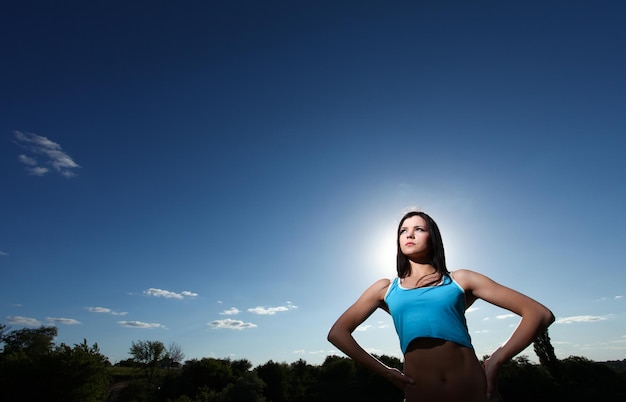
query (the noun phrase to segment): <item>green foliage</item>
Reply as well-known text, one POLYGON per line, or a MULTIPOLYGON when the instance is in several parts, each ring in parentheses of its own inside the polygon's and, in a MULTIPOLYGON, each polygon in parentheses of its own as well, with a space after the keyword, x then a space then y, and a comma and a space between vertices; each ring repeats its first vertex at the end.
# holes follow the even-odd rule
POLYGON ((138 341, 132 343, 131 347, 129 352, 133 359, 144 371, 148 385, 149 386, 153 385, 157 369, 162 365, 167 358, 165 346, 161 341, 138 341))
POLYGON ((54 345, 53 341, 58 332, 56 327, 48 327, 42 326, 37 329, 23 328, 25 329, 15 330, 5 334, 3 330, 1 341, 4 345, 3 352, 4 356, 18 355, 30 359, 36 359, 49 353, 53 349, 54 345))
MULTIPOLYGON (((128 402, 326 402, 358 400, 363 402, 402 401, 402 393, 390 383, 346 357, 328 356, 322 365, 312 366, 302 359, 290 364, 270 361, 254 368, 247 359, 236 360, 208 358, 187 360, 181 367, 176 362, 182 358, 182 350, 174 345, 167 349, 160 342, 148 341, 134 342, 130 350, 132 358, 112 366, 100 352, 97 344, 89 345, 87 341, 71 346, 63 344, 56 346, 53 341, 57 331, 53 326, 9 331, 0 323, 0 400, 5 401, 128 402)), ((596 400, 609 401, 626 401, 626 361, 597 363, 582 357, 572 356, 562 360, 556 358, 547 332, 538 337, 534 346, 542 364, 534 364, 525 356, 520 356, 506 363, 500 372, 500 390, 506 402, 567 400, 571 402, 596 400)), ((402 363, 398 358, 384 356, 375 356, 389 366, 402 369, 402 363)))
POLYGON ((0 400, 14 401, 35 400, 74 402, 99 402, 105 400, 109 392, 109 378, 107 369, 110 364, 105 356, 101 354, 97 345, 89 346, 86 341, 73 347, 63 344, 55 347, 53 340, 57 333, 55 327, 41 327, 37 329, 21 329, 2 334, 1 340, 4 346, 0 359, 0 400), (25 387, 20 385, 29 384, 25 387))

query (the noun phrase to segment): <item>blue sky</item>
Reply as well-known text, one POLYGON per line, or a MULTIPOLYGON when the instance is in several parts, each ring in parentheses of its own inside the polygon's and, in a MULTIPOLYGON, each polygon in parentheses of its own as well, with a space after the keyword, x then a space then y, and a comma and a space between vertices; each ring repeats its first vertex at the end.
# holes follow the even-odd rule
MULTIPOLYGON (((443 234, 449 269, 475 269, 548 305, 558 318, 549 331, 559 359, 574 355, 600 361, 626 359, 626 247, 625 140, 626 118, 626 3, 603 1, 323 1, 41 2, 5 2, 0 13, 1 62, 0 67, 0 321, 13 329, 56 324, 60 343, 97 343, 113 363, 127 358, 132 341, 153 340, 180 345, 187 358, 246 358, 256 365, 273 361, 322 363, 327 354, 339 354, 325 339, 334 320, 377 278, 394 276, 394 230, 403 211, 416 206, 437 219, 443 234)), ((466 315, 477 354, 482 357, 507 339, 517 321, 503 310, 478 301, 466 315)), ((390 317, 377 311, 355 335, 373 353, 401 356, 390 317)))

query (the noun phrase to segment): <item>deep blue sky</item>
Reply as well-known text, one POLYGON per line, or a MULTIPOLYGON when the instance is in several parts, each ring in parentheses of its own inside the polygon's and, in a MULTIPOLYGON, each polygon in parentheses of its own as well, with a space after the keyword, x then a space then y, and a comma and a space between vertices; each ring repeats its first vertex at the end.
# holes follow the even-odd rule
MULTIPOLYGON (((469 267, 538 299, 553 310, 558 320, 549 330, 559 358, 575 355, 597 360, 626 359, 625 251, 626 101, 626 3, 619 1, 443 1, 290 1, 72 2, 12 1, 0 6, 0 321, 14 330, 25 326, 58 325, 60 343, 96 342, 113 363, 126 358, 133 340, 156 340, 180 345, 187 358, 216 357, 247 358, 255 364, 302 359, 315 364, 337 351, 325 340, 328 328, 373 280, 394 275, 394 229, 404 210, 416 206, 430 213, 442 228, 450 270, 469 267)), ((483 302, 467 313, 478 356, 488 354, 508 337, 517 319, 483 302)), ((356 335, 371 352, 400 356, 399 346, 388 316, 377 312, 356 335)))

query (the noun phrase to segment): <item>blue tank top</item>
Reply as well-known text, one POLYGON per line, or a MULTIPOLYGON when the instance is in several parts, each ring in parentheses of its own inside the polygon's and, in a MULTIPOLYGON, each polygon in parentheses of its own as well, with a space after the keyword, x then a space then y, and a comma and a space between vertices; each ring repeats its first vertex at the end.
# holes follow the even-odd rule
POLYGON ((441 284, 433 286, 418 288, 403 288, 400 284, 399 278, 395 278, 390 285, 384 299, 392 316, 395 328, 400 340, 401 351, 405 354, 411 341, 417 338, 436 338, 454 342, 463 346, 473 349, 465 317, 465 294, 463 289, 451 276, 445 275, 441 284))

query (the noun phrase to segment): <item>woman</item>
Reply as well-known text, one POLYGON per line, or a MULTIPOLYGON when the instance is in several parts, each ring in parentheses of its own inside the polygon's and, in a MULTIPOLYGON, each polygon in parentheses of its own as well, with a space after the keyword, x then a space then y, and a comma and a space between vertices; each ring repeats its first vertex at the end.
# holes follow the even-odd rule
POLYGON ((495 282, 484 275, 465 269, 449 272, 446 267, 443 243, 437 224, 425 212, 411 211, 401 219, 397 233, 397 278, 377 280, 342 314, 329 331, 328 340, 354 360, 389 380, 405 392, 405 402, 482 402, 500 399, 496 386, 499 368, 507 361, 523 350, 555 320, 550 310, 531 298, 495 282), (479 298, 519 315, 521 320, 509 339, 492 353, 483 366, 476 357, 469 334, 464 313, 479 298), (391 314, 404 356, 404 372, 388 367, 363 349, 352 336, 352 332, 368 318, 379 307, 391 314))

